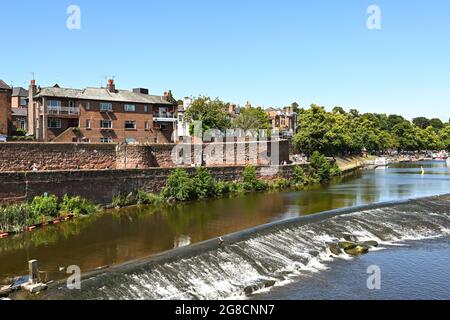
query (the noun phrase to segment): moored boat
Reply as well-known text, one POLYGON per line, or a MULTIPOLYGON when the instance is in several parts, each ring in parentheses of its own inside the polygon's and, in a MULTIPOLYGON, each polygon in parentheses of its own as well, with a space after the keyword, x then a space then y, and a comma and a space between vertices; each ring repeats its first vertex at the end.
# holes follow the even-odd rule
POLYGON ((376 158, 374 165, 378 167, 387 166, 389 164, 389 160, 385 157, 378 157, 380 158, 376 158))

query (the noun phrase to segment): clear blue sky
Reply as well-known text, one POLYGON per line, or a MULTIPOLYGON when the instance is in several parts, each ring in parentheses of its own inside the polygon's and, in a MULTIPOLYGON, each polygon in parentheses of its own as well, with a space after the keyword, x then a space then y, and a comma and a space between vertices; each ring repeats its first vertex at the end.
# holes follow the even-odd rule
POLYGON ((118 88, 148 87, 152 93, 159 94, 168 89, 172 89, 176 97, 205 94, 242 104, 248 99, 255 105, 268 106, 283 106, 297 100, 304 107, 314 102, 331 108, 336 105, 374 112, 399 113, 409 118, 420 115, 448 120, 450 113, 450 0, 376 0, 252 1, 248 0, 206 1, 197 0, 141 1, 136 0, 116 1, 107 0, 38 1, 16 0, 2 2, 0 12, 0 27, 2 34, 0 45, 0 78, 17 86, 27 84, 34 70, 38 84, 46 86, 56 83, 68 87, 99 86, 106 75, 115 75, 118 88), (382 30, 367 30, 367 6, 375 4, 381 8, 382 30), (81 7, 81 30, 68 30, 66 9, 71 3, 81 7))

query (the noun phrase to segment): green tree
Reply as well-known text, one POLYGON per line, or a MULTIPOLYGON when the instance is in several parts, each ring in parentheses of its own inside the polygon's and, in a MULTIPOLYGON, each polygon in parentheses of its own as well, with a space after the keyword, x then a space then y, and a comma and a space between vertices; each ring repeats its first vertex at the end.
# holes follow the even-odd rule
POLYGON ((334 112, 332 113, 337 113, 344 114, 346 113, 344 109, 342 107, 338 106, 337 106, 335 107, 334 107, 332 111, 334 112))
POLYGON ((270 119, 268 115, 262 108, 258 107, 259 108, 253 108, 243 109, 238 117, 233 121, 233 125, 236 129, 251 130, 251 129, 256 130, 267 130, 271 129, 270 119))
MULTIPOLYGON (((210 98, 205 96, 201 96, 193 101, 189 109, 186 111, 185 116, 186 120, 190 122, 201 122, 203 132, 204 132, 210 129, 217 129, 221 131, 231 128, 231 122, 230 118, 227 113, 228 109, 228 104, 225 103, 217 98, 213 100, 210 98)), ((191 126, 191 134, 193 134, 193 127, 196 125, 191 126)))
POLYGON ((425 117, 417 117, 412 120, 412 123, 416 126, 422 129, 424 129, 430 126, 430 120, 425 117))

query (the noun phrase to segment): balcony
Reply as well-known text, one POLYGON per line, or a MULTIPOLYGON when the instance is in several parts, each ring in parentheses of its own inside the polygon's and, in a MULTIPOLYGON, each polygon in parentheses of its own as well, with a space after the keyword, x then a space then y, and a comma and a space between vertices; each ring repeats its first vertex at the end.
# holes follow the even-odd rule
POLYGON ((175 114, 173 113, 166 112, 164 113, 154 113, 153 116, 153 120, 156 122, 177 122, 177 118, 175 114))
MULTIPOLYGON (((77 116, 77 118, 80 114, 80 109, 79 107, 75 107, 55 106, 47 106, 47 110, 46 114, 49 115, 68 116, 77 116)), ((41 112, 44 113, 44 109, 45 108, 41 107, 41 112)))

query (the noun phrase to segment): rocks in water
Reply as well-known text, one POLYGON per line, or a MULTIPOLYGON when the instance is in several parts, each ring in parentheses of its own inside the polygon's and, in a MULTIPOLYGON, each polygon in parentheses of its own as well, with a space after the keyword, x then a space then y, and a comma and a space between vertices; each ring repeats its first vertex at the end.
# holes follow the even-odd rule
POLYGON ((275 280, 262 280, 262 281, 256 284, 245 287, 244 291, 245 293, 245 294, 249 295, 255 292, 256 291, 274 286, 276 282, 275 280))
POLYGON ((356 247, 357 245, 357 243, 356 242, 346 241, 342 241, 338 243, 339 247, 344 250, 352 249, 356 247))
POLYGON ((312 256, 315 257, 319 256, 320 252, 316 250, 311 250, 307 253, 312 256))
POLYGON ((363 254, 365 254, 369 252, 369 247, 362 245, 357 244, 356 246, 349 248, 345 249, 344 251, 349 255, 353 256, 357 256, 363 254))
POLYGON ((343 236, 344 240, 348 241, 349 242, 358 242, 358 238, 354 235, 348 234, 344 234, 343 236))
POLYGON ((366 241, 361 243, 363 244, 363 245, 371 247, 378 247, 378 245, 379 245, 377 241, 366 241))
POLYGON ((328 246, 331 253, 335 255, 340 255, 341 253, 341 249, 339 245, 339 243, 329 243, 328 246))
MULTIPOLYGON (((368 253, 370 248, 378 246, 378 242, 374 241, 357 242, 353 241, 340 241, 336 243, 328 243, 328 247, 330 251, 333 255, 340 255, 343 251, 347 254, 352 256, 356 256, 368 253)), ((351 237, 346 237, 349 239, 351 237)))

